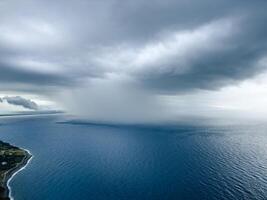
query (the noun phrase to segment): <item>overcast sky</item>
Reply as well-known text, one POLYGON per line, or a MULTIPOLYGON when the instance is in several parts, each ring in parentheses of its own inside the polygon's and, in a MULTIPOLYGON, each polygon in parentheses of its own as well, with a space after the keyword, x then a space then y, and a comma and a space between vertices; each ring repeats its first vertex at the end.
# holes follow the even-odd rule
MULTIPOLYGON (((54 109, 63 109, 72 114, 94 120, 129 122, 145 122, 178 119, 185 116, 225 117, 232 116, 246 116, 264 117, 267 113, 267 25, 267 0, 204 0, 200 1, 192 0, 82 0, 0 0, 0 97, 12 96, 20 96, 36 104, 52 105, 54 109)), ((0 101, 0 109, 4 110, 4 105, 0 101)))

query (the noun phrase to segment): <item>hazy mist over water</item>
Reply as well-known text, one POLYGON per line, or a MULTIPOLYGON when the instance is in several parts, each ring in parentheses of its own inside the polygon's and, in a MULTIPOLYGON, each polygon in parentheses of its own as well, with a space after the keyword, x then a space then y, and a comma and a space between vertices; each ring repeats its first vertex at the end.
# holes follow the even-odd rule
POLYGON ((223 199, 227 200, 244 199, 252 199, 261 200, 267 198, 267 180, 266 176, 267 170, 267 128, 265 124, 244 125, 200 125, 194 124, 170 126, 137 126, 101 125, 85 123, 61 123, 66 120, 62 114, 53 116, 0 117, 0 136, 2 140, 9 142, 30 150, 34 157, 26 169, 17 174, 11 182, 12 193, 16 200, 26 200, 30 199, 39 200, 53 199, 57 200, 90 199, 102 200, 109 199, 115 200, 142 199, 197 199, 223 199))

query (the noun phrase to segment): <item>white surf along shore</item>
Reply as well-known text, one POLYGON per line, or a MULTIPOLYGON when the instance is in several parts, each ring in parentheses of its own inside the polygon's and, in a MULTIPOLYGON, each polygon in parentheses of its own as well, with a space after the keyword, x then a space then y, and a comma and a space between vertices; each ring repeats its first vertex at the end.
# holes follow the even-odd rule
POLYGON ((29 164, 34 156, 33 155, 29 150, 22 148, 18 147, 21 149, 25 151, 31 156, 24 166, 22 167, 11 175, 11 176, 7 181, 7 187, 9 191, 9 196, 10 200, 14 200, 13 196, 12 195, 12 191, 10 186, 10 182, 14 177, 14 176, 20 172, 21 171, 25 169, 29 164))

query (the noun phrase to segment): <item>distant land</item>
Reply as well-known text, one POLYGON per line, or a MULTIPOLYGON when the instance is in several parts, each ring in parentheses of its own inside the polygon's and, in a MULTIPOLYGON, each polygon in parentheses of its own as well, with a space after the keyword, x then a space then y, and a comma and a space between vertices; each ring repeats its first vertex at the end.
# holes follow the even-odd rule
POLYGON ((4 113, 0 114, 0 117, 18 116, 22 115, 20 116, 35 115, 42 115, 57 114, 61 114, 65 113, 63 111, 53 110, 51 111, 26 111, 20 112, 4 113))

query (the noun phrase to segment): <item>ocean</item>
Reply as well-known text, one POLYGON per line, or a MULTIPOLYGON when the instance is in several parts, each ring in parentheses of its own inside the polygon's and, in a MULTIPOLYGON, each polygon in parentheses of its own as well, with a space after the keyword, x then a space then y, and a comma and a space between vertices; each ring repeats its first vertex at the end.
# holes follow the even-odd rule
POLYGON ((246 125, 206 125, 188 124, 153 126, 114 126, 72 122, 60 123, 65 121, 63 115, 52 115, 48 116, 34 116, 0 117, 0 140, 4 141, 29 150, 34 157, 24 170, 20 171, 10 182, 13 196, 15 200, 160 200, 206 200, 267 199, 267 125, 262 124, 246 125))

